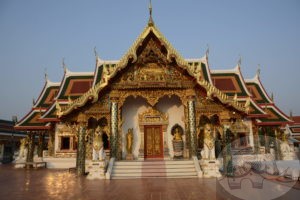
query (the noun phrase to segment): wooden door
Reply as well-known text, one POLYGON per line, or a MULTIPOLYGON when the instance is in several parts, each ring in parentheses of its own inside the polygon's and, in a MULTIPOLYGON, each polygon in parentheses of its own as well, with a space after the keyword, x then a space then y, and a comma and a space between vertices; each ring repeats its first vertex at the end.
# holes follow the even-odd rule
POLYGON ((145 153, 144 151, 145 158, 162 158, 163 156, 163 143, 162 130, 162 126, 145 126, 144 129, 144 139, 145 145, 144 143, 145 149, 145 153))

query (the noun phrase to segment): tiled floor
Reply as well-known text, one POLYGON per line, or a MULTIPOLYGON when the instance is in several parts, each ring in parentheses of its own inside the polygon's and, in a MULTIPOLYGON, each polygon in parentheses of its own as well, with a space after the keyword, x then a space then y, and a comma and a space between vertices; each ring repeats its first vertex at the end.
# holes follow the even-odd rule
MULTIPOLYGON (((70 199, 75 200, 112 200, 116 199, 127 200, 163 200, 167 199, 176 200, 224 199, 230 199, 221 194, 222 190, 217 188, 215 179, 147 179, 125 180, 88 180, 84 177, 79 177, 65 170, 55 170, 41 169, 35 170, 17 169, 13 169, 11 165, 0 165, 0 200, 11 200, 18 199, 23 200, 30 199, 49 200, 47 199, 66 200, 70 199)), ((300 196, 300 190, 295 190, 291 197, 300 196)))

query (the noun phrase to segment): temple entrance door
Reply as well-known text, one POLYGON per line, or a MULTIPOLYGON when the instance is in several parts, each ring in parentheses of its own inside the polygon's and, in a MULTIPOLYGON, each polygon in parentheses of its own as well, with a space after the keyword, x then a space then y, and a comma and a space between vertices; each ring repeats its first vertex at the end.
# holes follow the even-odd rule
POLYGON ((144 141, 145 151, 144 153, 145 159, 148 158, 163 158, 163 143, 162 130, 162 126, 155 125, 151 126, 145 126, 144 129, 144 141))

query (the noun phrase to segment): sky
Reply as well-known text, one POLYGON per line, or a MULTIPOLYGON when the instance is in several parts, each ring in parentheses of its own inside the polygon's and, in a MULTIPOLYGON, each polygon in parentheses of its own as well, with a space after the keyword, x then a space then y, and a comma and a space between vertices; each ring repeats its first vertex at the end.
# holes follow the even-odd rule
MULTIPOLYGON (((50 0, 0 0, 0 118, 9 120, 15 115, 20 119, 29 112, 32 106, 32 98, 37 99, 45 83, 44 73, 47 72, 49 79, 54 82, 61 82, 63 75, 62 61, 64 57, 68 70, 78 72, 94 71, 95 67, 94 46, 100 57, 105 60, 118 60, 124 55, 147 24, 149 13, 148 7, 149 0, 50 0)), ((209 64, 211 69, 231 69, 235 67, 240 57, 242 58, 241 70, 244 78, 253 78, 260 64, 262 83, 269 94, 273 93, 276 105, 287 114, 292 110, 294 115, 300 115, 300 0, 232 0, 228 1, 206 0, 165 0, 161 1, 152 0, 154 22, 163 34, 184 58, 201 58, 209 45, 209 64)))

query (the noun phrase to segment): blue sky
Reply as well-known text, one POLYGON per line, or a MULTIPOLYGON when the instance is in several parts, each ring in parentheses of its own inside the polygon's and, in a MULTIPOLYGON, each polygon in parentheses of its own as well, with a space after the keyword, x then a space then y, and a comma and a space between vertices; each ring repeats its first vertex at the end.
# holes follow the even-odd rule
MULTIPOLYGON (((69 71, 93 71, 95 66, 94 48, 96 45, 98 53, 102 59, 120 59, 129 48, 148 22, 148 0, 113 0, 109 1, 99 0, 28 0, 24 1, 10 0, 0 0, 0 7, 0 101, 0 119, 11 119, 11 115, 17 115, 20 120, 31 108, 33 98, 37 98, 44 84, 44 74, 46 68, 50 81, 61 81, 63 74, 61 65, 63 56, 69 71)), ((153 0, 153 17, 156 25, 176 49, 186 58, 195 58, 204 56, 208 44, 210 48, 209 62, 211 69, 227 69, 234 68, 240 56, 242 57, 242 72, 245 78, 253 78, 258 68, 261 64, 261 79, 268 93, 274 93, 275 101, 279 108, 288 114, 291 109, 295 115, 300 115, 300 17, 300 1, 296 0, 235 0, 227 1, 205 0, 187 0, 183 1, 165 0, 161 1, 153 0)))

